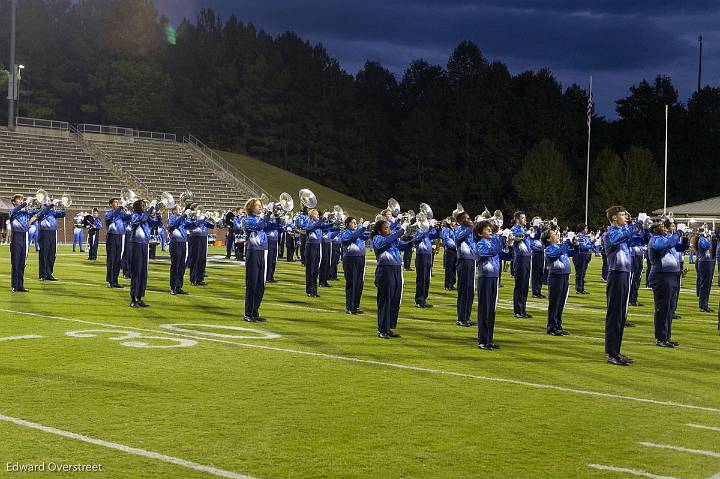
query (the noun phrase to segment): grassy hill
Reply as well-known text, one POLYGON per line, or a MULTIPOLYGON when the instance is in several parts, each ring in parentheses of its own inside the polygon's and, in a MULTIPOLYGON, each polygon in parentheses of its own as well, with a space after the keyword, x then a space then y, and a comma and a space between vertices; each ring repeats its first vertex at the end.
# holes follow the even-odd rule
POLYGON ((244 173, 269 193, 276 197, 283 192, 289 192, 295 201, 295 209, 299 210, 298 191, 303 188, 308 188, 314 192, 318 199, 318 204, 321 209, 330 209, 335 205, 339 205, 350 214, 367 219, 373 219, 379 212, 381 208, 363 202, 343 194, 310 180, 259 160, 240 154, 221 151, 216 151, 221 156, 244 173))

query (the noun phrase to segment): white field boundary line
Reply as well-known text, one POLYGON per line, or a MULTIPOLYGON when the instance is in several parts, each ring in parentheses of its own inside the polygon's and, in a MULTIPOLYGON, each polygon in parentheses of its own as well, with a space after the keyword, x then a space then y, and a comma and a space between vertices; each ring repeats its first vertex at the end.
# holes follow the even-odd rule
POLYGON ((506 378, 485 376, 481 375, 395 363, 364 359, 348 356, 343 356, 325 353, 298 350, 255 344, 230 341, 173 333, 167 331, 123 326, 93 322, 72 318, 65 318, 54 316, 3 309, 0 312, 4 312, 63 321, 77 322, 121 329, 131 329, 156 333, 172 334, 200 340, 230 344, 241 347, 294 354, 359 364, 363 364, 438 375, 463 378, 496 383, 507 384, 529 388, 554 391, 584 396, 613 399, 690 410, 697 410, 720 414, 720 408, 714 407, 637 397, 605 392, 579 389, 568 387, 506 378))
POLYGON ((720 452, 687 448, 670 445, 658 444, 650 442, 641 442, 638 444, 648 447, 672 450, 680 452, 684 452, 699 455, 707 456, 709 457, 720 458, 720 452))
POLYGON ((688 423, 686 426, 699 429, 708 430, 719 432, 720 432, 720 427, 702 425, 698 424, 688 423))
POLYGON ((4 337, 0 338, 0 342, 17 340, 26 339, 41 339, 45 337, 38 335, 19 335, 21 336, 16 336, 4 337))
POLYGON ((252 477, 234 472, 221 469, 214 467, 159 453, 91 437, 47 426, 37 423, 13 417, 0 414, 0 420, 5 422, 82 442, 115 450, 130 454, 180 466, 186 468, 220 477, 235 479, 253 479, 252 477))
POLYGON ((654 479, 679 479, 672 476, 664 476, 653 474, 649 472, 642 470, 627 468, 618 467, 596 464, 588 464, 589 467, 596 469, 610 472, 614 472, 626 474, 654 479))

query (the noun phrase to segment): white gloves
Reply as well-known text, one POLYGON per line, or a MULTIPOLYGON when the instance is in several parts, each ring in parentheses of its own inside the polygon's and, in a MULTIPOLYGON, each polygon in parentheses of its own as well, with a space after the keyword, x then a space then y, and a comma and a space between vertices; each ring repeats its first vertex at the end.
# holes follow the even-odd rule
POLYGON ((646 213, 639 213, 638 216, 638 221, 644 223, 648 216, 646 213))
POLYGON ((682 233, 688 228, 687 225, 683 224, 678 224, 676 227, 676 229, 682 233))

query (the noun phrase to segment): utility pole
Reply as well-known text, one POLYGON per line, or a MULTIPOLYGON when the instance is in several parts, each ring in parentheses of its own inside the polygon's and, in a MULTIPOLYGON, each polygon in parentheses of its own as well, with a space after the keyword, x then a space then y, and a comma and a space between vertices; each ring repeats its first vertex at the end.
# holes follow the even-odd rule
POLYGON ((9 70, 8 93, 8 126, 12 131, 15 126, 15 104, 17 88, 16 87, 16 82, 15 49, 16 25, 16 10, 17 0, 11 0, 11 17, 10 40, 10 57, 9 70))

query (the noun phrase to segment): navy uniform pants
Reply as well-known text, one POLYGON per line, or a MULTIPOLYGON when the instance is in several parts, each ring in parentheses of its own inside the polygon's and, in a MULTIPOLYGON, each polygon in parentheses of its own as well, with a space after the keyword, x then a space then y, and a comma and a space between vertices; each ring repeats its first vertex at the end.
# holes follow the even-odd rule
POLYGON ((304 266, 306 264, 307 240, 307 234, 301 234, 300 237, 300 256, 301 262, 304 266))
POLYGON ((403 268, 407 270, 409 270, 411 266, 412 256, 413 256, 413 252, 412 248, 408 247, 403 253, 403 268))
POLYGON ((531 270, 531 280, 532 296, 540 296, 542 293, 542 289, 544 269, 544 251, 532 251, 531 270))
POLYGON ((467 322, 471 321, 472 308, 475 295, 475 272, 476 268, 474 259, 459 259, 457 263, 457 275, 458 279, 457 294, 457 315, 458 321, 467 322))
POLYGON ((581 292, 585 291, 585 280, 586 274, 589 264, 591 260, 591 253, 590 252, 586 253, 579 253, 573 256, 573 263, 575 267, 575 289, 577 292, 581 292))
POLYGON ((349 256, 345 255, 342 260, 343 264, 343 271, 346 283, 345 289, 346 295, 346 310, 353 311, 360 308, 360 302, 364 286, 365 262, 365 256, 349 256))
POLYGON ((457 250, 446 247, 444 249, 444 256, 443 260, 445 273, 444 284, 445 289, 450 289, 455 287, 457 271, 457 250))
POLYGON ((400 265, 380 265, 376 267, 375 278, 375 284, 377 291, 378 329, 379 332, 387 332, 395 328, 397 324, 401 300, 402 296, 403 284, 402 270, 400 265))
POLYGON ((679 285, 679 277, 677 273, 653 273, 650 278, 650 285, 653 289, 654 303, 654 318, 655 338, 662 341, 671 339, 672 317, 674 313, 673 306, 679 285))
POLYGON ((516 256, 513 260, 513 273, 515 284, 513 295, 513 302, 514 314, 526 314, 526 306, 529 284, 530 268, 531 256, 516 256))
POLYGON ((605 281, 607 281, 608 277, 608 266, 607 257, 604 251, 604 249, 601 253, 602 263, 601 274, 601 278, 605 281))
POLYGON ((416 281, 415 304, 426 304, 429 293, 430 280, 432 267, 432 253, 422 254, 416 254, 415 266, 416 272, 416 281))
POLYGON ((696 265, 698 277, 698 288, 699 308, 708 309, 708 304, 714 273, 715 261, 696 261, 696 265))
POLYGON ((123 235, 112 234, 108 234, 106 240, 106 282, 111 285, 114 285, 118 284, 118 279, 122 261, 123 235))
POLYGON ((322 252, 321 255, 321 260, 319 268, 319 281, 320 285, 326 285, 329 278, 330 272, 330 267, 332 251, 332 244, 329 242, 322 242, 321 245, 322 252))
POLYGON ((638 294, 642 276, 643 266, 643 256, 634 254, 631 256, 632 260, 632 270, 633 268, 632 277, 632 281, 630 287, 630 291, 629 302, 632 304, 637 303, 638 298, 638 294))
MULTIPOLYGON (((89 251, 88 260, 97 260, 97 254, 99 242, 99 231, 93 229, 89 231, 88 238, 88 253, 89 251)), ((119 235, 122 242, 123 235, 119 235)), ((118 270, 119 272, 119 265, 118 270)))
POLYGON ((605 352, 611 356, 617 356, 620 352, 624 328, 627 317, 627 307, 629 299, 630 287, 630 283, 632 279, 632 274, 628 272, 614 271, 609 271, 606 284, 607 306, 605 325, 605 352))
POLYGON ((334 280, 338 280, 338 266, 340 261, 341 255, 341 243, 332 242, 332 249, 330 265, 329 279, 334 280))
POLYGON ((131 297, 138 301, 144 296, 147 285, 148 271, 148 263, 149 245, 146 243, 132 243, 130 260, 131 280, 131 297))
POLYGON ((245 299, 245 317, 255 318, 259 317, 259 309, 264 295, 268 250, 248 249, 245 266, 246 268, 246 277, 245 284, 246 288, 245 299))
POLYGON ((318 278, 322 253, 321 243, 315 243, 307 242, 305 246, 304 261, 306 272, 306 294, 317 294, 318 282, 318 278))
POLYGON ((270 280, 274 280, 274 276, 277 262, 278 254, 278 241, 273 241, 272 239, 268 239, 267 261, 266 274, 266 281, 270 280))
POLYGON ((44 279, 53 276, 54 266, 56 257, 57 241, 57 230, 40 230, 39 232, 38 241, 40 250, 39 251, 39 278, 44 279))
POLYGON ((279 231, 278 234, 278 258, 282 258, 284 257, 285 249, 285 237, 286 233, 283 231, 279 231))
POLYGON ((226 257, 231 257, 234 249, 235 243, 234 244, 235 236, 233 230, 229 228, 226 234, 226 257))
POLYGON ((11 287, 14 289, 24 288, 24 274, 27 257, 28 247, 28 233, 13 231, 11 235, 10 251, 11 253, 11 287))
POLYGON ((286 261, 290 262, 294 261, 295 246, 294 242, 294 238, 291 234, 286 234, 285 238, 286 244, 286 248, 287 252, 286 257, 286 261))
POLYGON ((188 252, 187 242, 183 241, 171 241, 169 246, 171 263, 170 268, 170 282, 171 290, 176 291, 183 288, 184 281, 184 277, 188 252))
POLYGON ((480 276, 477 281, 478 303, 478 344, 492 344, 493 342, 495 315, 497 304, 499 277, 492 277, 480 276))
POLYGON ((131 278, 132 274, 132 268, 131 264, 132 250, 134 244, 131 240, 132 233, 125 233, 122 254, 122 266, 123 276, 126 278, 131 278))
POLYGON ((546 328, 546 332, 550 332, 562 330, 562 315, 567 299, 569 292, 569 274, 550 274, 547 281, 548 287, 548 315, 546 328))
POLYGON ((189 249, 188 258, 190 273, 190 279, 192 283, 197 283, 204 281, 207 261, 207 236, 189 236, 189 249))

